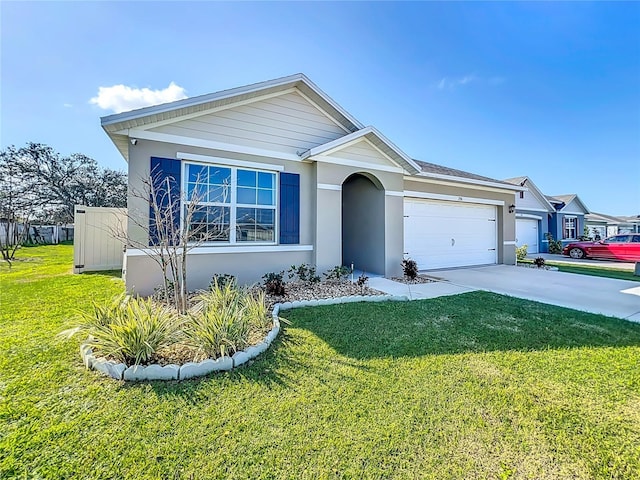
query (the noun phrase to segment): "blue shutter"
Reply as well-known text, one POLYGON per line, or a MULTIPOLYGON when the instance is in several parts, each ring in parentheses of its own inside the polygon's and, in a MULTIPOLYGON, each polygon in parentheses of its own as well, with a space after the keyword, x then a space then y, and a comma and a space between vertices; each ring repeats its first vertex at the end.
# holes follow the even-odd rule
POLYGON ((150 196, 149 219, 149 246, 158 245, 160 237, 169 238, 169 245, 176 245, 178 241, 178 233, 180 229, 180 203, 181 181, 181 160, 151 157, 150 170, 150 178, 154 194, 150 196), (153 201, 153 195, 161 213, 163 221, 156 224, 153 201), (173 231, 177 235, 170 235, 173 231))
POLYGON ((279 189, 280 202, 279 206, 280 210, 280 244, 300 244, 300 178, 299 174, 288 173, 280 172, 280 191, 279 189))

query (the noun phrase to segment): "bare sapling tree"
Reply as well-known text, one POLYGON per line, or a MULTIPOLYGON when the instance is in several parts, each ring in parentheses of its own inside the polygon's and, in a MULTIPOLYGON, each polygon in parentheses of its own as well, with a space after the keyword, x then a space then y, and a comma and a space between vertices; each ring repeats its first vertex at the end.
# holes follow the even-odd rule
MULTIPOLYGON (((130 191, 133 197, 149 203, 149 216, 136 212, 129 211, 127 215, 129 222, 147 234, 145 239, 126 234, 123 239, 129 247, 139 249, 159 266, 163 278, 162 293, 165 301, 173 305, 181 313, 185 313, 188 307, 187 272, 187 257, 189 252, 206 242, 215 240, 228 235, 229 224, 224 217, 224 209, 209 209, 201 203, 206 200, 207 190, 199 177, 196 183, 196 187, 187 192, 182 189, 175 178, 160 171, 152 171, 149 178, 141 178, 141 188, 130 191)), ((228 186, 225 190, 225 196, 229 191, 228 186)))
POLYGON ((0 248, 3 260, 11 267, 17 250, 24 242, 29 231, 31 220, 40 204, 37 194, 26 185, 17 167, 8 158, 3 151, 0 155, 0 248))

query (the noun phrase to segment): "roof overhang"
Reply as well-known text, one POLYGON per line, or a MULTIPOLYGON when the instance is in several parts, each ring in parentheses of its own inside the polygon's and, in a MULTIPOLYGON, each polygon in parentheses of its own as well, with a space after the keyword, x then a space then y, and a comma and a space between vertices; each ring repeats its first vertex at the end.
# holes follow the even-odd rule
POLYGON ((483 180, 465 177, 427 172, 421 172, 414 176, 418 178, 428 178, 440 180, 446 180, 473 185, 477 185, 505 190, 506 191, 526 191, 528 188, 515 185, 498 182, 494 182, 483 180))
POLYGON ((359 130, 330 142, 323 144, 303 152, 299 153, 301 160, 314 160, 314 156, 327 155, 340 150, 364 138, 368 140, 372 145, 386 156, 393 162, 410 174, 416 174, 421 171, 419 165, 414 162, 411 158, 388 139, 374 127, 368 126, 359 130))
POLYGON ((552 213, 556 211, 555 207, 552 204, 542 192, 528 176, 525 176, 523 181, 519 184, 525 187, 532 192, 535 197, 545 205, 549 213, 552 213))
POLYGON ((128 161, 128 129, 144 129, 160 121, 165 122, 172 119, 179 121, 181 117, 200 113, 205 114, 210 110, 280 92, 296 87, 300 92, 318 105, 329 115, 333 118, 348 132, 353 132, 363 128, 362 124, 328 96, 316 85, 303 74, 296 74, 277 79, 167 103, 102 117, 101 122, 102 127, 109 136, 124 158, 128 161))

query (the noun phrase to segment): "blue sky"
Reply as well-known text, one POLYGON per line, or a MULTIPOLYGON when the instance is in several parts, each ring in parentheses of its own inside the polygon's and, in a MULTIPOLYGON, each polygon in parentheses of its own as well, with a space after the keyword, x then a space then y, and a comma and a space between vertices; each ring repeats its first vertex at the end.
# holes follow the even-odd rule
MULTIPOLYGON (((130 95, 141 97, 140 89, 164 91, 174 82, 173 90, 156 94, 157 99, 177 94, 193 96, 302 72, 365 125, 374 125, 412 157, 496 178, 528 175, 547 194, 577 193, 592 211, 622 215, 640 214, 640 3, 312 3, 116 2, 52 3, 1 2, 1 147, 33 141, 47 143, 63 154, 82 152, 111 168, 126 169, 126 164, 101 128, 98 117, 113 113, 90 100, 98 96, 99 87, 131 86, 130 95)), ((106 92, 101 105, 120 106, 124 87, 106 92)))

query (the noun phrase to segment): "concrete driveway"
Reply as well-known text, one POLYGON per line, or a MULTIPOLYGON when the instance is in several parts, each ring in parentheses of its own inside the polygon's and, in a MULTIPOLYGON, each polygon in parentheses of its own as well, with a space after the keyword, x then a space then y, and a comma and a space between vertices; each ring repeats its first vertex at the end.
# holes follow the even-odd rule
POLYGON ((640 323, 640 282, 622 280, 505 265, 494 265, 482 267, 453 269, 430 272, 432 276, 441 278, 453 285, 470 290, 478 289, 570 308, 578 310, 618 317, 640 323))

